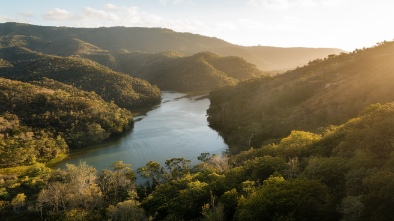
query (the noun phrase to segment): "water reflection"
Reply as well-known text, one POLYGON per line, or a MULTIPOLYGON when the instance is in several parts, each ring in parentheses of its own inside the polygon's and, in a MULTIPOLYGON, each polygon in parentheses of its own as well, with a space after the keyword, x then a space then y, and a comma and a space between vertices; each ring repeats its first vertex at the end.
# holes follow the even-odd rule
POLYGON ((123 137, 117 140, 72 153, 70 158, 58 165, 59 168, 65 168, 65 163, 78 164, 81 160, 92 166, 100 170, 109 167, 113 162, 122 160, 125 163, 131 164, 134 170, 143 166, 151 160, 158 161, 163 165, 166 159, 178 157, 183 157, 197 163, 197 157, 203 152, 216 153, 220 153, 225 150, 227 146, 217 132, 208 127, 206 112, 209 105, 209 99, 201 96, 195 96, 189 97, 182 93, 162 92, 162 103, 154 109, 146 113, 146 115, 136 117, 135 122, 134 129, 123 137))

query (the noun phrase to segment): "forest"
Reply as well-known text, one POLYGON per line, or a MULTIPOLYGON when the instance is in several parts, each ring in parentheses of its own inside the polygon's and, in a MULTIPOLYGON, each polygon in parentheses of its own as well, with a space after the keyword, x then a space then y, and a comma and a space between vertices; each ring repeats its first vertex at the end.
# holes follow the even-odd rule
MULTIPOLYGON (((58 220, 148 220, 148 218, 156 220, 391 220, 392 193, 394 176, 393 165, 394 160, 393 143, 394 103, 371 105, 358 116, 341 125, 331 126, 319 134, 303 131, 294 130, 277 144, 273 143, 257 148, 252 148, 235 155, 221 156, 202 153, 196 166, 190 166, 192 161, 181 158, 168 159, 163 166, 153 160, 134 172, 129 166, 121 162, 115 162, 111 169, 99 172, 82 162, 78 165, 70 165, 64 170, 51 170, 39 161, 18 168, 21 172, 19 176, 3 175, 1 193, 2 201, 2 218, 13 220, 24 218, 58 220), (146 178, 145 184, 135 184, 136 173, 146 178), (13 211, 13 218, 7 215, 13 211)), ((8 130, 12 129, 15 119, 10 116, 4 116, 8 130)), ((2 174, 12 172, 2 169, 2 174)))
MULTIPOLYGON (((0 29, 21 32, 0 37, 0 220, 132 220, 257 221, 262 220, 285 221, 307 220, 378 221, 392 220, 391 208, 394 202, 394 85, 394 64, 392 60, 394 53, 394 42, 382 42, 373 47, 311 60, 305 65, 278 75, 270 75, 241 57, 220 55, 207 51, 186 55, 181 51, 141 52, 124 50, 108 53, 111 49, 102 49, 104 40, 96 38, 87 42, 87 36, 105 29, 75 29, 81 39, 59 38, 70 30, 66 28, 50 28, 11 24, 2 24, 0 29), (170 89, 170 80, 160 75, 166 72, 170 77, 174 72, 183 75, 186 79, 177 79, 175 74, 172 79, 181 91, 188 87, 179 83, 190 79, 197 84, 194 89, 209 89, 210 107, 207 111, 210 126, 218 131, 230 147, 222 155, 203 153, 196 159, 175 158, 167 159, 163 165, 151 160, 144 167, 135 168, 121 161, 114 162, 110 168, 99 171, 84 162, 74 165, 70 164, 64 169, 53 169, 54 165, 65 158, 71 150, 106 141, 132 129, 134 122, 132 113, 142 107, 150 107, 160 102, 160 89, 170 89), (50 39, 53 33, 57 33, 58 39, 50 39), (62 49, 64 54, 55 54, 62 49)), ((176 35, 172 30, 160 29, 163 34, 176 35)), ((139 31, 158 31, 143 29, 139 31)))
POLYGON ((135 53, 123 53, 116 55, 117 65, 116 69, 124 73, 140 78, 144 79, 158 86, 161 90, 180 91, 196 91, 211 90, 220 87, 234 85, 241 80, 245 80, 264 75, 262 71, 258 69, 255 65, 245 61, 242 57, 230 56, 222 57, 210 52, 202 52, 189 56, 185 56, 178 53, 172 52, 151 54, 134 52, 135 53))

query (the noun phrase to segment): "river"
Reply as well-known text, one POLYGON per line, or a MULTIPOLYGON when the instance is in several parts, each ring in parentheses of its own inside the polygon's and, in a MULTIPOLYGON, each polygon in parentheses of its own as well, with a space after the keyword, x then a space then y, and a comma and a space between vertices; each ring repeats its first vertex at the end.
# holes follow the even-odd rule
POLYGON ((166 159, 181 157, 192 160, 193 164, 198 163, 197 157, 204 152, 208 152, 212 154, 220 154, 228 148, 219 134, 208 126, 206 112, 210 103, 209 99, 202 96, 186 96, 186 94, 171 92, 162 92, 162 100, 161 104, 149 111, 144 115, 135 117, 134 129, 119 139, 76 151, 72 151, 69 158, 60 163, 56 168, 65 168, 67 164, 77 164, 81 161, 83 161, 99 170, 106 169, 116 161, 123 161, 124 163, 131 164, 134 170, 145 165, 151 160, 160 162, 163 167, 166 159))

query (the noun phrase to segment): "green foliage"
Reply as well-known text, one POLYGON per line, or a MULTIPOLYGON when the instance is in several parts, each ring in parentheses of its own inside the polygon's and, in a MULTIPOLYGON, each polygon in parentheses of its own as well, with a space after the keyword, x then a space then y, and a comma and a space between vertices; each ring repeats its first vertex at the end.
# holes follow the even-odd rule
MULTIPOLYGON (((113 103, 105 103, 97 93, 83 91, 69 85, 48 79, 37 80, 30 84, 1 79, 0 98, 2 102, 0 120, 0 161, 5 168, 0 169, 0 218, 42 220, 147 220, 141 208, 154 220, 392 220, 391 208, 394 203, 394 104, 392 94, 392 71, 394 67, 390 59, 394 50, 394 43, 385 43, 374 48, 313 61, 307 66, 276 77, 265 77, 241 82, 236 86, 214 91, 211 95, 212 106, 209 111, 211 125, 218 128, 230 144, 230 156, 221 156, 204 153, 197 159, 203 162, 193 167, 191 161, 183 158, 168 159, 163 167, 153 160, 136 171, 149 181, 148 186, 135 187, 135 174, 127 163, 115 162, 111 169, 97 173, 95 169, 83 163, 77 166, 69 165, 67 170, 53 171, 40 162, 50 162, 65 153, 69 142, 83 137, 90 142, 95 142, 126 129, 131 116, 128 111, 119 108, 113 103), (137 198, 137 191, 142 198, 137 198), (377 102, 386 103, 370 105, 377 102)), ((18 65, 6 57, 17 51, 23 64, 36 60, 38 55, 22 47, 26 46, 38 48, 46 44, 40 37, 8 36, 0 39, 4 60, 0 69, 6 71, 18 65)), ((225 73, 227 68, 233 69, 230 59, 225 61, 211 53, 201 53, 184 59, 196 60, 209 70, 215 69, 225 73)), ((74 39, 64 52, 77 53, 81 56, 92 56, 105 55, 107 51, 84 41, 74 39)), ((182 59, 178 53, 168 54, 173 60, 182 59)), ((155 63, 162 55, 152 58, 143 58, 155 63)), ((8 24, 15 30, 26 28, 8 24)), ((43 61, 49 57, 55 60, 59 57, 43 56, 43 61)), ((160 30, 167 34, 172 34, 170 30, 160 30)), ((75 58, 76 62, 90 62, 75 58)), ((59 28, 59 34, 68 29, 59 28)))
POLYGON ((128 200, 123 202, 119 202, 116 206, 110 205, 107 210, 108 215, 112 221, 143 221, 148 220, 144 214, 144 211, 140 208, 138 206, 138 202, 132 200, 128 200))
POLYGON ((326 187, 319 182, 314 180, 300 179, 288 181, 274 178, 269 178, 260 189, 253 193, 250 197, 240 204, 239 208, 235 214, 236 220, 316 220, 328 220, 324 212, 328 202, 328 193, 326 187))
POLYGON ((39 161, 46 162, 59 156, 59 154, 63 154, 68 152, 68 147, 61 135, 56 137, 49 133, 43 131, 20 125, 19 118, 15 115, 8 113, 0 115, 0 168, 20 166, 23 165, 29 165, 39 161))
POLYGON ((110 204, 114 204, 117 202, 121 202, 129 198, 131 193, 133 193, 135 188, 134 185, 135 175, 131 168, 129 164, 125 164, 122 161, 116 162, 112 165, 113 170, 102 170, 98 178, 98 184, 104 197, 104 200, 110 204))
MULTIPOLYGON (((394 42, 388 42, 377 47, 350 54, 345 54, 334 56, 318 62, 313 62, 306 66, 272 77, 264 77, 241 82, 234 86, 226 87, 210 92, 211 105, 208 111, 210 126, 218 130, 230 147, 230 153, 238 153, 251 147, 259 147, 265 144, 276 142, 280 139, 290 134, 292 130, 302 130, 317 133, 329 125, 340 125, 360 114, 362 110, 372 104, 392 102, 394 98, 392 91, 393 74, 394 66, 391 59, 394 54, 394 42)), ((387 144, 376 143, 376 146, 380 146, 379 157, 387 156, 387 144)), ((379 136, 379 131, 375 131, 375 135, 372 131, 369 136, 379 136)))
MULTIPOLYGON (((40 130, 46 130, 49 135, 44 134, 40 135, 43 139, 47 137, 54 137, 53 144, 64 148, 65 145, 64 140, 72 148, 85 146, 100 142, 112 135, 121 133, 131 128, 133 124, 133 116, 128 110, 122 109, 113 103, 107 103, 95 93, 81 91, 75 88, 49 79, 45 79, 35 83, 41 86, 0 78, 0 100, 3 104, 0 108, 0 113, 8 112, 17 115, 22 123, 31 127, 41 133, 40 130)), ((65 150, 56 152, 48 147, 39 151, 41 155, 56 155, 66 151, 65 150)), ((51 145, 50 142, 42 142, 34 145, 51 145)), ((26 134, 25 137, 33 135, 26 134)))
POLYGON ((222 57, 210 52, 203 52, 195 54, 191 56, 177 56, 160 53, 155 54, 143 53, 138 53, 122 53, 117 56, 118 64, 116 70, 124 72, 136 77, 145 79, 152 83, 157 85, 164 90, 192 91, 207 90, 228 85, 232 85, 239 80, 243 80, 262 75, 262 72, 252 64, 239 57, 230 56, 222 57))
MULTIPOLYGON (((181 158, 168 159, 164 168, 159 163, 152 161, 136 171, 154 185, 138 187, 145 191, 139 204, 134 183, 135 175, 129 165, 119 162, 114 163, 111 170, 104 170, 97 174, 95 169, 83 163, 79 166, 69 165, 66 171, 59 170, 52 172, 42 164, 32 166, 22 172, 19 177, 4 177, 0 187, 0 201, 9 203, 14 199, 14 209, 22 215, 32 213, 50 219, 96 220, 106 216, 114 220, 135 219, 145 220, 141 208, 153 219, 160 220, 351 220, 391 220, 390 208, 393 203, 394 157, 394 150, 385 148, 387 156, 378 155, 381 147, 373 144, 392 144, 394 117, 394 103, 378 104, 370 107, 357 117, 342 125, 328 128, 321 135, 302 131, 293 131, 277 144, 271 144, 245 151, 237 155, 221 156, 203 153, 197 158, 203 162, 191 168, 191 161, 181 158), (20 193, 25 193, 25 201, 17 200, 20 193), (34 205, 37 211, 27 211, 28 205, 34 205), (371 131, 379 131, 379 136, 371 135, 371 131), (375 155, 372 151, 375 147, 378 151, 375 155), (222 162, 227 162, 226 167, 222 166, 222 162), (355 148, 351 143, 358 143, 355 148)), ((10 128, 15 124, 11 120, 6 128, 10 128)), ((10 203, 6 210, 13 211, 10 203)))
POLYGON ((62 217, 67 220, 99 220, 104 218, 105 208, 107 208, 108 216, 115 220, 147 220, 138 205, 135 192, 135 183, 134 185, 135 175, 129 165, 122 162, 115 162, 113 165, 113 170, 104 170, 100 173, 96 174, 96 169, 89 166, 82 161, 79 165, 67 165, 67 171, 56 171, 62 173, 53 173, 52 177, 46 187, 39 193, 36 204, 37 209, 41 214, 41 216, 50 219, 56 219, 56 217, 62 217), (60 179, 55 177, 62 174, 60 179))
POLYGON ((114 71, 95 62, 77 57, 63 57, 41 54, 25 48, 15 47, 17 48, 6 48, 0 49, 0 57, 11 61, 14 67, 5 69, 1 72, 0 76, 11 79, 25 81, 38 81, 44 78, 52 79, 66 84, 71 85, 88 92, 93 91, 99 95, 107 102, 113 101, 120 106, 128 109, 155 104, 160 101, 160 90, 156 87, 151 85, 146 81, 139 79, 114 71))

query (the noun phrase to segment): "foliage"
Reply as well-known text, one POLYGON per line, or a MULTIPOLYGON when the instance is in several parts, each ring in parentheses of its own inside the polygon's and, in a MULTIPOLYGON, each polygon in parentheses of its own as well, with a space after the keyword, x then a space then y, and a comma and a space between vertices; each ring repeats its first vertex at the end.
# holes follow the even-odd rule
POLYGON ((46 162, 57 157, 60 155, 68 152, 68 147, 61 135, 56 137, 50 133, 36 129, 20 125, 19 118, 15 115, 8 113, 4 114, 0 115, 0 168, 12 167, 24 165, 30 165, 38 161, 46 162))
POLYGON ((108 208, 108 215, 112 221, 141 221, 148 220, 144 214, 144 211, 140 208, 138 206, 138 202, 131 200, 126 200, 128 201, 120 202, 115 206, 110 205, 108 208))
POLYGON ((262 72, 252 64, 239 57, 231 56, 221 57, 210 52, 203 52, 195 54, 191 56, 177 56, 160 53, 153 54, 145 53, 123 53, 116 56, 118 63, 115 69, 131 75, 137 77, 145 79, 152 83, 157 85, 163 90, 191 91, 208 90, 218 87, 235 84, 239 80, 243 80, 262 75, 262 72))
MULTIPOLYGON (((82 91, 70 86, 49 79, 45 79, 34 83, 41 86, 37 86, 32 84, 0 78, 0 100, 2 104, 0 108, 0 113, 8 112, 17 115, 23 125, 27 125, 35 129, 37 137, 42 129, 48 132, 40 135, 44 138, 47 137, 54 137, 56 144, 60 147, 65 146, 64 139, 71 148, 80 147, 103 141, 112 135, 121 133, 131 128, 133 124, 133 116, 129 111, 120 108, 113 103, 107 103, 95 93, 82 91)), ((52 152, 55 150, 47 149, 42 149, 40 155, 51 154, 55 156, 65 151, 52 152)), ((27 133, 25 137, 34 135, 27 133)), ((45 143, 49 145, 49 141, 45 143)))
POLYGON ((102 97, 105 101, 109 102, 114 101, 118 106, 130 109, 155 104, 160 101, 160 90, 156 87, 151 85, 146 81, 129 76, 112 70, 88 59, 83 59, 79 57, 63 57, 41 54, 23 47, 0 48, 0 57, 10 61, 14 66, 2 69, 0 76, 11 79, 25 81, 38 81, 47 78, 67 84, 89 92, 93 91, 102 97))
POLYGON ((394 98, 390 82, 394 81, 392 57, 394 53, 394 42, 387 42, 373 48, 348 54, 343 54, 314 62, 306 66, 272 77, 263 77, 241 82, 236 85, 215 90, 210 93, 211 104, 208 113, 210 126, 218 130, 230 147, 230 152, 238 153, 251 147, 257 147, 277 141, 290 134, 292 130, 302 130, 320 133, 322 128, 332 125, 340 125, 360 114, 362 110, 372 104, 392 102, 394 98))
MULTIPOLYGON (((87 116, 96 116, 88 111, 97 109, 101 111, 97 118, 88 117, 90 123, 84 122, 88 136, 105 137, 105 119, 117 119, 128 112, 111 103, 104 103, 96 93, 86 92, 53 80, 46 79, 35 81, 35 85, 2 79, 0 98, 5 101, 0 117, 0 135, 1 159, 5 166, 17 166, 0 170, 0 219, 27 220, 147 220, 143 211, 153 220, 349 220, 392 220, 391 208, 394 203, 394 106, 391 87, 393 65, 391 61, 394 43, 383 43, 374 48, 313 61, 309 65, 276 77, 264 77, 242 82, 234 87, 227 87, 211 93, 212 106, 209 110, 211 125, 220 128, 230 145, 230 155, 219 156, 202 153, 198 159, 201 163, 193 166, 191 160, 180 158, 167 159, 163 168, 158 162, 150 161, 136 172, 149 181, 137 187, 135 183, 136 175, 127 163, 115 162, 110 170, 97 171, 84 163, 68 166, 67 170, 51 170, 43 164, 66 152, 67 132, 57 132, 61 125, 67 124, 66 117, 54 122, 56 116, 71 117, 80 112, 83 117, 72 122, 76 125, 87 116), (100 109, 103 105, 118 115, 113 118, 100 109), (57 113, 52 115, 42 111, 43 106, 57 113), (27 118, 35 114, 34 120, 27 118)), ((2 47, 16 46, 22 44, 40 44, 40 38, 11 37, 12 40, 2 40, 2 47)), ((105 50, 75 40, 85 47, 80 53, 106 53, 105 50)), ((30 53, 20 53, 24 60, 35 59, 35 55, 30 53)), ((3 68, 11 68, 16 64, 4 62, 3 68)), ((204 59, 213 59, 215 55, 203 54, 204 59)))

